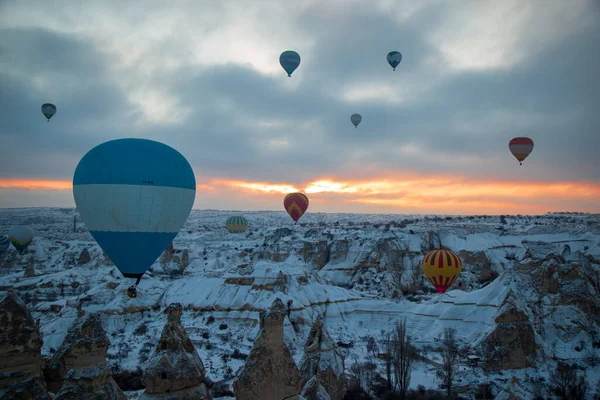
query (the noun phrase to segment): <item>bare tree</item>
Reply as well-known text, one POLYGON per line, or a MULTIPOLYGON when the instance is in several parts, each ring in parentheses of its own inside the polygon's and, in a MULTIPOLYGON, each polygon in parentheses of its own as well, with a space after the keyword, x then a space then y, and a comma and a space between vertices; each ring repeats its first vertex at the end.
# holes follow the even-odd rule
POLYGON ((600 293, 600 269, 595 268, 593 265, 585 265, 582 269, 584 277, 591 286, 595 289, 596 293, 600 293))
POLYGON ((589 386, 585 374, 577 376, 569 386, 569 391, 568 389, 570 399, 576 400, 577 399, 585 399, 587 392, 588 394, 589 386))
POLYGON ((404 399, 410 385, 411 373, 411 369, 413 354, 409 335, 407 334, 406 323, 406 319, 404 319, 397 324, 393 333, 392 342, 393 344, 391 357, 393 361, 395 382, 402 400, 404 399))
POLYGON ((371 386, 375 379, 376 368, 376 364, 372 362, 360 362, 359 358, 355 355, 353 355, 353 360, 354 362, 350 369, 353 376, 353 383, 351 386, 361 389, 368 393, 370 390, 371 386))
POLYGON ((445 388, 447 396, 451 396, 453 389, 453 385, 455 376, 458 371, 459 351, 456 336, 456 330, 453 328, 445 328, 441 346, 442 364, 442 369, 437 371, 436 375, 442 382, 442 388, 445 388))
POLYGON ((366 347, 367 353, 371 356, 371 360, 373 363, 376 357, 377 359, 377 354, 379 350, 378 347, 377 342, 376 342, 374 337, 372 336, 368 336, 367 341, 366 347))
POLYGON ((392 369, 393 365, 392 360, 393 346, 394 348, 393 337, 392 332, 383 333, 384 337, 383 340, 382 347, 384 351, 386 373, 387 385, 388 390, 391 390, 393 388, 392 373, 392 369))
POLYGON ((585 359, 588 364, 592 367, 594 367, 598 365, 600 360, 599 360, 597 355, 596 350, 593 346, 594 345, 590 345, 587 349, 585 355, 585 359))
POLYGON ((558 361, 556 365, 556 369, 551 373, 550 378, 550 384, 555 393, 563 399, 568 400, 568 396, 569 388, 573 383, 575 381, 576 377, 575 369, 566 362, 558 361))

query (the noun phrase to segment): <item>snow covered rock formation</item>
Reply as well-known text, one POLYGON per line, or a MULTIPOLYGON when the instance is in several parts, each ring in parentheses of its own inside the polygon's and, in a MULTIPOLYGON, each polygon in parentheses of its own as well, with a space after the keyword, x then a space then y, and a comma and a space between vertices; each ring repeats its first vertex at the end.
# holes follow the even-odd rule
MULTIPOLYGON (((342 400, 345 392, 344 359, 343 355, 334 341, 329 334, 324 324, 322 317, 320 315, 316 320, 311 328, 308 338, 304 347, 305 354, 300 364, 300 371, 302 378, 302 382, 305 387, 313 377, 317 381, 315 385, 322 386, 328 395, 333 400, 342 400)), ((311 399, 311 396, 303 395, 311 399)))
POLYGON ((110 370, 106 361, 107 352, 110 343, 102 326, 99 315, 93 314, 85 315, 81 314, 71 326, 65 339, 53 357, 47 370, 46 375, 50 390, 56 394, 55 400, 72 400, 84 398, 114 400, 125 400, 126 398, 112 377, 110 370))
POLYGON ((43 400, 50 399, 43 377, 42 368, 42 360, 40 351, 43 344, 39 330, 39 324, 34 321, 25 304, 13 291, 9 291, 0 302, 0 398, 5 399, 25 400, 33 398, 43 400))
POLYGON ((179 302, 168 306, 165 311, 168 319, 164 327, 154 354, 147 363, 142 381, 146 388, 146 390, 139 400, 161 399, 180 400, 196 399, 201 400, 213 400, 204 383, 205 369, 202 361, 181 323, 182 308, 179 302))
POLYGON ((302 387, 300 374, 293 358, 283 339, 284 329, 284 320, 286 316, 286 307, 278 297, 273 303, 269 311, 261 313, 260 326, 261 330, 257 338, 246 362, 233 385, 236 400, 253 400, 257 399, 268 400, 280 400, 300 393, 302 387))

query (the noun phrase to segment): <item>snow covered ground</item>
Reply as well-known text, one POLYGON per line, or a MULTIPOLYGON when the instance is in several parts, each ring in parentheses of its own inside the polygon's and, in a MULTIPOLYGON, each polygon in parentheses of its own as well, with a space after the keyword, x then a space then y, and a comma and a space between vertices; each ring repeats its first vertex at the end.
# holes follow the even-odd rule
MULTIPOLYGON (((535 334, 539 348, 536 368, 487 373, 479 367, 461 366, 458 387, 471 388, 481 383, 492 383, 498 393, 514 375, 530 391, 536 378, 547 377, 554 364, 552 355, 583 364, 584 352, 575 348, 592 346, 592 340, 585 332, 577 331, 574 319, 587 317, 575 306, 551 304, 553 296, 538 297, 513 270, 515 264, 546 257, 549 253, 562 254, 568 262, 579 263, 600 259, 600 215, 489 216, 371 215, 307 213, 296 226, 285 212, 194 211, 174 241, 175 259, 165 263, 159 259, 142 279, 136 299, 127 298, 126 289, 133 281, 122 277, 99 248, 79 218, 73 232, 73 209, 33 208, 29 209, 0 209, 0 235, 15 225, 30 225, 37 234, 26 255, 20 256, 12 249, 0 256, 0 292, 15 289, 32 308, 34 317, 40 319, 46 357, 56 351, 76 316, 76 307, 81 303, 84 310, 101 312, 110 341, 109 364, 124 371, 142 367, 152 352, 166 319, 161 311, 170 303, 179 302, 185 309, 182 320, 205 365, 210 380, 231 382, 245 360, 230 357, 235 350, 248 355, 258 331, 258 314, 278 297, 292 309, 286 321, 286 341, 297 363, 301 358, 311 322, 321 313, 333 339, 345 345, 347 371, 354 359, 367 360, 366 342, 370 335, 381 340, 400 318, 406 318, 410 336, 420 348, 436 347, 445 327, 455 327, 460 344, 476 348, 492 332, 503 303, 511 290, 529 311, 535 302, 543 300, 546 313, 535 334), (483 252, 496 279, 481 279, 481 265, 464 264, 461 286, 438 296, 418 272, 426 247, 437 242, 454 251, 483 252), (248 232, 230 235, 223 227, 228 216, 242 214, 248 219, 248 232), (25 265, 34 259, 36 277, 24 277, 25 265), (91 254, 90 263, 77 262, 84 248, 91 254), (418 280, 422 288, 407 293, 406 286, 418 280), (183 252, 188 251, 189 265, 181 269, 183 252)), ((435 350, 426 354, 431 363, 416 362, 410 387, 438 388, 434 364, 440 360, 435 350)), ((585 369, 591 386, 600 380, 600 366, 585 369)), ((132 399, 142 392, 129 392, 132 399)))

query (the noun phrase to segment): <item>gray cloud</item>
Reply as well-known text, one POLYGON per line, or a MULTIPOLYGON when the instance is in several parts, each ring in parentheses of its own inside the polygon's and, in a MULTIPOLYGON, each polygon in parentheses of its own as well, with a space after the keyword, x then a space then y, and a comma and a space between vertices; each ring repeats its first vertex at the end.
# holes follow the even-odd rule
MULTIPOLYGON (((428 34, 443 22, 449 5, 422 8, 401 25, 386 13, 357 8, 337 16, 333 10, 310 8, 297 12, 296 28, 315 43, 290 82, 285 75, 264 75, 245 65, 185 65, 142 74, 143 65, 161 59, 160 54, 149 52, 128 71, 87 36, 36 28, 4 28, 0 30, 0 60, 1 117, 0 178, 18 177, 70 179, 78 160, 87 150, 106 140, 131 136, 160 140, 178 149, 189 159, 199 176, 295 183, 321 176, 342 175, 347 178, 364 174, 364 165, 434 174, 462 174, 480 179, 520 179, 543 180, 599 180, 598 170, 599 80, 600 61, 595 39, 600 33, 599 23, 531 51, 525 62, 503 69, 449 71, 428 34), (139 125, 140 107, 131 102, 131 90, 139 90, 143 85, 176 98, 174 107, 192 110, 176 122, 139 125), (351 102, 343 99, 345 92, 362 83, 388 82, 393 91, 409 98, 397 104, 384 97, 351 102), (524 135, 533 137, 537 145, 525 168, 519 170, 506 145, 511 137, 524 135), (396 48, 405 56, 396 73, 386 64, 385 55, 396 48), (38 109, 43 102, 56 103, 58 114, 48 124, 38 109), (348 118, 358 111, 364 120, 356 130, 348 118)), ((168 51, 165 42, 159 46, 168 51)))

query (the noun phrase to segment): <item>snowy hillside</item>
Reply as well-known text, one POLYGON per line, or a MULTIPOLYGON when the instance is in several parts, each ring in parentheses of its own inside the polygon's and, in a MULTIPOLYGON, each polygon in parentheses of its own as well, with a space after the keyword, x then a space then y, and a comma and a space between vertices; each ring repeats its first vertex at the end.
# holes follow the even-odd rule
MULTIPOLYGON (((517 384, 510 379, 517 376, 519 389, 533 396, 541 376, 546 380, 557 359, 565 359, 583 366, 592 387, 600 380, 600 365, 590 366, 591 355, 600 356, 600 215, 491 216, 439 216, 363 215, 307 213, 296 227, 285 212, 255 212, 193 211, 173 243, 173 252, 165 252, 139 283, 138 297, 130 300, 125 291, 134 280, 123 278, 95 242, 79 218, 73 231, 73 209, 0 209, 0 235, 16 224, 33 227, 36 237, 24 256, 11 249, 0 256, 0 293, 14 289, 29 306, 35 318, 39 318, 44 343, 41 354, 48 357, 58 349, 77 313, 77 306, 89 312, 100 311, 110 340, 109 363, 115 374, 142 368, 167 319, 161 311, 175 301, 183 306, 182 322, 205 365, 207 376, 214 382, 223 380, 229 385, 245 360, 231 354, 248 354, 258 331, 259 312, 269 307, 278 296, 290 310, 285 321, 285 339, 296 362, 300 361, 311 324, 320 314, 333 338, 345 348, 347 369, 355 361, 368 359, 366 344, 370 336, 380 341, 400 318, 406 318, 410 336, 423 351, 424 361, 415 365, 411 387, 438 388, 434 367, 440 360, 435 349, 445 328, 454 327, 464 353, 480 355, 482 362, 477 368, 462 364, 458 384, 465 396, 480 384, 489 383, 496 394, 517 384), (463 260, 463 272, 455 285, 443 295, 438 295, 424 278, 419 265, 427 251, 442 247, 455 251, 463 260), (228 216, 242 214, 248 219, 249 228, 244 234, 230 234, 223 227, 228 216)), ((130 391, 131 399, 139 392, 130 391)))

